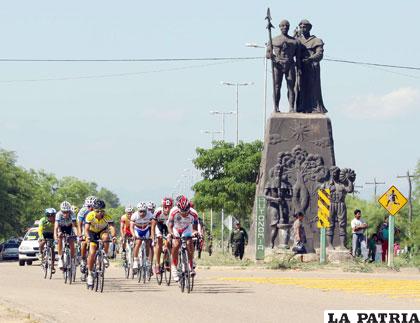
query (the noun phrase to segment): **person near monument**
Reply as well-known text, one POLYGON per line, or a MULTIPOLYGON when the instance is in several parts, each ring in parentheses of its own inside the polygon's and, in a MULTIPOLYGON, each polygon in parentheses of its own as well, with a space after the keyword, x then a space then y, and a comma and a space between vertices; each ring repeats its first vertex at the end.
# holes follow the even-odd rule
POLYGON ((388 216, 386 216, 378 231, 378 234, 381 240, 382 244, 382 262, 386 262, 387 261, 388 249, 389 227, 388 229, 388 216))
POLYGON ((244 253, 245 246, 248 244, 248 236, 246 231, 243 227, 242 229, 240 222, 236 222, 235 227, 232 231, 230 237, 230 244, 232 247, 232 253, 235 258, 240 258, 238 259, 242 260, 244 253))
POLYGON ((326 113, 327 111, 323 102, 321 88, 320 62, 323 58, 324 52, 324 45, 323 41, 315 36, 310 34, 312 28, 312 24, 308 20, 304 19, 299 24, 299 30, 297 35, 297 39, 301 45, 300 47, 301 69, 301 75, 298 87, 298 97, 296 111, 306 113, 326 113))
POLYGON ((333 245, 334 237, 335 223, 338 222, 340 242, 340 250, 347 250, 346 245, 347 211, 345 200, 347 193, 352 193, 354 189, 355 173, 349 169, 341 169, 333 165, 330 169, 330 181, 325 186, 330 189, 330 200, 331 204, 329 209, 330 213, 330 226, 327 230, 326 234, 328 238, 328 249, 334 249, 333 245))
POLYGON ((365 255, 367 247, 366 245, 366 241, 364 233, 365 230, 368 226, 366 222, 361 218, 362 214, 361 210, 357 209, 354 212, 354 218, 351 222, 352 236, 352 253, 353 257, 358 257, 356 256, 362 255, 365 260, 367 259, 367 255, 365 255))
POLYGON ((292 251, 293 250, 295 254, 301 254, 300 259, 302 263, 303 261, 303 254, 307 253, 306 249, 304 244, 307 242, 306 237, 306 235, 303 222, 304 216, 303 212, 298 212, 294 215, 295 219, 295 220, 293 224, 293 228, 294 244, 292 251))
POLYGON ((287 93, 289 104, 289 112, 295 112, 295 105, 296 95, 295 91, 296 77, 297 70, 300 75, 300 47, 297 40, 295 38, 288 35, 290 24, 287 20, 282 20, 279 25, 281 34, 273 38, 271 42, 268 43, 266 57, 273 61, 273 68, 274 72, 273 79, 275 86, 274 101, 275 111, 280 113, 279 106, 283 76, 286 80, 287 86, 287 93))

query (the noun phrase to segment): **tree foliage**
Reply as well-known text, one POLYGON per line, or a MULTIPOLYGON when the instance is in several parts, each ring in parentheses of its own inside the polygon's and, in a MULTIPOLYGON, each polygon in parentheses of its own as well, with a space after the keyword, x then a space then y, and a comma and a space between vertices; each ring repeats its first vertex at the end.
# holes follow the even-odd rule
POLYGON ((53 174, 44 171, 27 170, 16 165, 16 156, 14 152, 4 150, 0 150, 0 240, 5 239, 11 236, 18 236, 23 234, 27 228, 31 226, 35 220, 43 216, 44 208, 51 207, 58 209, 61 202, 66 200, 75 205, 80 207, 87 195, 95 195, 105 200, 108 208, 117 208, 119 205, 119 199, 114 193, 105 188, 98 189, 97 184, 92 182, 83 181, 74 177, 66 177, 59 179, 53 174))
POLYGON ((195 167, 202 172, 203 179, 195 184, 193 188, 195 192, 194 199, 197 208, 201 210, 207 209, 220 210, 223 208, 227 214, 231 214, 243 220, 248 220, 252 210, 255 194, 256 184, 256 180, 261 159, 261 153, 263 146, 261 141, 257 141, 250 143, 241 142, 236 145, 222 141, 214 143, 214 147, 210 149, 196 148, 197 157, 194 161, 195 167))

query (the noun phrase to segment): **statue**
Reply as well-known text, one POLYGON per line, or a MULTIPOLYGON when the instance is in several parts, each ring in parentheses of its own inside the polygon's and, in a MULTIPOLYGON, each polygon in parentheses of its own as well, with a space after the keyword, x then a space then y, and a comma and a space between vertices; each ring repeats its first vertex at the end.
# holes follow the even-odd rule
POLYGON ((279 113, 279 105, 281 93, 281 88, 283 77, 285 78, 287 85, 287 93, 289 104, 289 112, 295 112, 295 105, 296 95, 295 91, 296 77, 296 72, 300 73, 300 56, 299 51, 300 47, 296 39, 288 35, 290 24, 287 20, 282 20, 279 25, 281 33, 279 36, 275 37, 268 43, 266 55, 267 59, 271 59, 272 61, 274 73, 273 75, 274 89, 274 103, 275 111, 279 113))
POLYGON ((308 20, 302 20, 299 24, 300 29, 297 35, 297 39, 301 45, 300 48, 301 67, 302 73, 298 86, 298 97, 296 111, 306 113, 326 113, 327 111, 323 103, 321 88, 320 65, 320 61, 322 60, 324 51, 323 47, 324 45, 323 41, 310 33, 312 26, 308 20))
POLYGON ((346 245, 347 212, 345 201, 347 193, 352 193, 354 189, 354 182, 356 178, 356 175, 354 171, 350 169, 341 169, 333 165, 330 169, 330 181, 324 184, 324 188, 330 189, 330 227, 326 231, 328 246, 329 249, 334 249, 333 245, 335 224, 337 221, 339 226, 340 246, 340 250, 347 250, 346 245))

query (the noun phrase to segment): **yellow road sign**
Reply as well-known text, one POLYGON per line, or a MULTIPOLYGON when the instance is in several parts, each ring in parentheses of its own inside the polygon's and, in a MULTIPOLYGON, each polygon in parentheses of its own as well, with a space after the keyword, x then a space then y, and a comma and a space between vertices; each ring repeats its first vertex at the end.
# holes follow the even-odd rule
POLYGON ((399 212, 400 209, 407 203, 407 199, 395 186, 391 186, 379 199, 378 202, 388 211, 390 215, 394 215, 399 212))
POLYGON ((329 217, 330 213, 329 209, 330 205, 330 190, 328 189, 319 189, 318 192, 318 214, 317 212, 318 218, 317 227, 320 228, 327 228, 330 226, 329 217))

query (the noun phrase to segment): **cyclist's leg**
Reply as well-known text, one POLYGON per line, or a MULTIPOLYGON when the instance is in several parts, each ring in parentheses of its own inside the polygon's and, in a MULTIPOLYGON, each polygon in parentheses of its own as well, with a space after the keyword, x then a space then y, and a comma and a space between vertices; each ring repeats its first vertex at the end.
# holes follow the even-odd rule
POLYGON ((106 254, 107 255, 108 255, 109 247, 109 241, 108 243, 109 237, 109 232, 107 231, 103 231, 100 233, 100 237, 103 242, 104 240, 104 250, 106 254))
POLYGON ((191 270, 193 269, 194 249, 195 251, 194 244, 194 243, 192 239, 192 226, 191 226, 184 230, 184 231, 182 235, 183 237, 187 237, 187 247, 189 263, 191 270))

